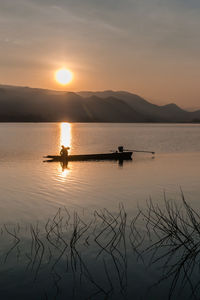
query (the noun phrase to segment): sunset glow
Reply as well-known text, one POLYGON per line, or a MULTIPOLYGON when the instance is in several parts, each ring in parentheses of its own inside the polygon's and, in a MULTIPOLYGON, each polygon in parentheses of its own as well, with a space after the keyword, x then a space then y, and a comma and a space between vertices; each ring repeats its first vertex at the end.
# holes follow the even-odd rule
POLYGON ((1 165, 0 172, 0 300, 54 299, 129 300, 135 299, 160 300, 193 300, 200 299, 200 201, 199 171, 200 167, 200 86, 199 82, 200 64, 200 0, 16 0, 0 0, 0 161, 1 165))
POLYGON ((67 69, 63 68, 58 70, 57 70, 55 74, 55 78, 58 83, 62 85, 65 85, 69 84, 72 80, 73 79, 73 75, 71 71, 67 69))
POLYGON ((71 145, 71 125, 70 123, 66 123, 64 122, 60 124, 60 146, 70 147, 71 145))
MULTIPOLYGON (((60 148, 62 145, 66 147, 71 147, 71 124, 66 122, 62 122, 61 124, 60 122, 60 148)), ((70 169, 65 164, 61 164, 58 166, 59 176, 61 181, 63 181, 69 175, 70 171, 70 169)), ((69 152, 70 154, 70 150, 69 148, 69 152)))

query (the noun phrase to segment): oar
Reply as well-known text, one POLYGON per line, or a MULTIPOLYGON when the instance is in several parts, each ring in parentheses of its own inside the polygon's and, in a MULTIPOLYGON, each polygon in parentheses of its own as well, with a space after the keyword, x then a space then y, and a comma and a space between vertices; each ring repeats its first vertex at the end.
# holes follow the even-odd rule
POLYGON ((154 154, 156 153, 152 151, 138 150, 132 150, 134 149, 130 150, 126 149, 126 151, 140 152, 149 153, 154 154))

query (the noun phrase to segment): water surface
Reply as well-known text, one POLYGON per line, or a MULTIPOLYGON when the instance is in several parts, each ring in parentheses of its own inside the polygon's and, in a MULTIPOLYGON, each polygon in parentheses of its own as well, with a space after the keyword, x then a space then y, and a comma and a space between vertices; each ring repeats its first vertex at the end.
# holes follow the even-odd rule
POLYGON ((143 204, 150 195, 154 199, 161 199, 164 189, 170 196, 179 197, 180 186, 189 200, 194 202, 198 200, 199 189, 198 178, 200 163, 200 125, 195 125, 110 124, 68 124, 62 123, 32 124, 28 123, 14 124, 0 124, 0 161, 1 165, 0 174, 0 187, 1 191, 0 210, 0 222, 41 219, 45 218, 54 213, 56 208, 63 205, 76 208, 90 208, 105 207, 114 209, 122 201, 128 210, 133 210, 138 203, 143 204), (43 156, 49 154, 58 154, 61 143, 71 147, 71 154, 107 152, 112 149, 116 149, 118 145, 124 145, 127 149, 151 150, 156 152, 155 158, 148 154, 134 154, 132 162, 124 162, 122 167, 116 162, 70 162, 64 171, 59 163, 48 164, 43 162, 43 156))
MULTIPOLYGON (((53 218, 59 208, 66 209, 73 215, 75 211, 87 220, 93 220, 94 212, 105 208, 115 215, 119 210, 119 205, 123 205, 126 212, 130 218, 137 214, 138 208, 145 209, 147 200, 151 198, 162 206, 165 192, 168 199, 174 199, 177 203, 181 203, 180 189, 184 192, 186 198, 198 211, 200 188, 199 184, 200 156, 200 125, 170 124, 110 124, 28 123, 5 123, 0 125, 0 161, 1 165, 0 174, 0 221, 2 228, 2 244, 0 252, 2 254, 1 285, 0 293, 4 299, 13 299, 14 295, 19 294, 21 299, 30 298, 30 286, 34 287, 35 266, 30 263, 34 258, 30 242, 30 224, 44 228, 49 218, 53 218), (71 148, 71 153, 77 154, 107 152, 114 150, 120 145, 124 145, 128 149, 148 150, 157 152, 153 158, 151 154, 137 153, 133 155, 133 160, 125 162, 121 165, 116 161, 86 162, 69 162, 67 168, 63 168, 60 163, 45 163, 43 156, 50 154, 58 154, 62 144, 71 148), (9 251, 18 239, 11 237, 10 233, 21 237, 20 241, 25 238, 20 248, 9 251), (9 291, 13 285, 13 294, 9 291), (5 258, 7 250, 9 255, 5 258)), ((142 291, 149 283, 153 283, 153 278, 158 278, 159 271, 154 270, 149 273, 144 265, 133 256, 129 262, 127 272, 125 259, 119 262, 121 271, 124 267, 130 278, 134 278, 135 285, 125 291, 121 288, 114 270, 110 273, 117 289, 109 299, 131 299, 134 292, 137 300, 145 296, 142 291)), ((57 281, 49 279, 49 284, 39 284, 49 277, 50 272, 46 253, 46 265, 42 261, 42 271, 38 272, 39 279, 35 284, 35 295, 32 291, 32 299, 38 299, 39 295, 45 299, 64 299, 67 291, 60 293, 57 289, 57 281)), ((112 256, 106 256, 98 263, 95 257, 99 250, 96 244, 87 245, 88 241, 86 237, 79 250, 84 255, 88 268, 95 264, 98 276, 97 282, 107 279, 103 262, 104 260, 112 271, 112 256)), ((86 299, 93 289, 95 284, 90 280, 89 285, 87 273, 84 291, 79 294, 73 294, 74 299, 86 299)), ((159 294, 163 299, 169 288, 168 282, 150 295, 148 299, 154 299, 159 294)), ((65 284, 61 262, 53 276, 62 277, 59 284, 64 288, 65 284)), ((67 275, 69 286, 74 274, 72 268, 67 275)), ((128 249, 121 249, 123 254, 120 258, 127 257, 130 250, 127 244, 128 249)), ((59 257, 59 252, 57 248, 58 253, 52 254, 54 258, 59 257)), ((41 241, 45 236, 44 231, 41 231, 41 241)), ((74 218, 69 230, 73 231, 74 218)), ((98 297, 93 299, 103 299, 101 292, 98 297)), ((185 292, 185 299, 190 295, 185 292)), ((36 253, 40 253, 42 245, 36 253)), ((37 256, 36 261, 41 259, 37 256)), ((72 293, 67 296, 72 297, 72 293)))

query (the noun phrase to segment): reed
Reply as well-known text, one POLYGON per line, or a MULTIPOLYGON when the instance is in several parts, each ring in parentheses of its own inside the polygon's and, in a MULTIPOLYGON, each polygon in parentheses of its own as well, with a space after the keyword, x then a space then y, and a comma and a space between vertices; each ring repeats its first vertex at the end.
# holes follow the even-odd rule
MULTIPOLYGON (((44 267, 48 267, 49 272, 52 276, 56 292, 56 297, 61 293, 62 287, 61 282, 65 274, 60 271, 60 266, 65 266, 65 272, 72 275, 74 287, 89 283, 92 291, 87 299, 98 299, 95 297, 104 297, 101 299, 112 299, 116 293, 120 293, 122 299, 127 299, 128 287, 132 280, 129 276, 128 268, 133 259, 139 260, 150 268, 159 267, 162 271, 161 276, 154 285, 166 280, 171 281, 169 289, 169 300, 178 289, 183 290, 186 286, 190 288, 192 299, 198 299, 200 281, 195 275, 199 267, 200 255, 200 215, 190 206, 181 192, 181 203, 169 201, 165 194, 162 206, 154 203, 150 198, 145 209, 139 209, 135 217, 128 216, 123 204, 119 205, 118 211, 114 213, 106 209, 96 210, 86 218, 83 214, 76 212, 69 212, 65 207, 59 208, 55 215, 44 224, 31 224, 24 229, 22 225, 4 225, 1 229, 1 236, 6 236, 11 243, 7 251, 4 255, 3 263, 5 264, 10 257, 17 253, 17 257, 26 257, 26 270, 30 270, 34 275, 35 282, 44 267), (87 253, 93 253, 96 263, 101 265, 104 281, 100 280, 89 267, 87 253), (23 236, 26 231, 26 238, 23 236)), ((44 294, 44 299, 48 299, 47 290, 44 294)))
POLYGON ((195 275, 199 274, 200 248, 200 214, 192 208, 186 201, 182 192, 181 194, 181 204, 177 205, 176 202, 167 200, 166 196, 164 194, 164 207, 161 208, 159 205, 155 205, 151 199, 148 202, 146 211, 140 211, 140 212, 146 223, 147 233, 149 237, 150 245, 141 252, 144 254, 150 254, 150 259, 149 264, 152 265, 157 264, 161 265, 163 275, 161 277, 157 283, 160 283, 165 280, 171 279, 171 284, 169 292, 169 299, 171 299, 176 288, 178 285, 180 290, 184 290, 185 286, 189 285, 191 292, 191 297, 194 299, 199 299, 200 282, 195 275))

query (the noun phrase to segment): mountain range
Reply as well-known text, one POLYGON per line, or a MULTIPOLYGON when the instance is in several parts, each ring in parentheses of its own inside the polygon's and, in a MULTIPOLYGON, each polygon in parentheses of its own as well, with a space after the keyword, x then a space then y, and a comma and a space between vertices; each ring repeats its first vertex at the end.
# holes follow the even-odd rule
POLYGON ((172 103, 161 106, 153 104, 141 97, 135 94, 123 91, 112 91, 110 90, 98 92, 85 91, 81 92, 68 92, 22 87, 4 85, 0 85, 0 122, 54 122, 58 121, 79 122, 173 122, 177 123, 200 122, 200 110, 192 112, 187 111, 172 103))

